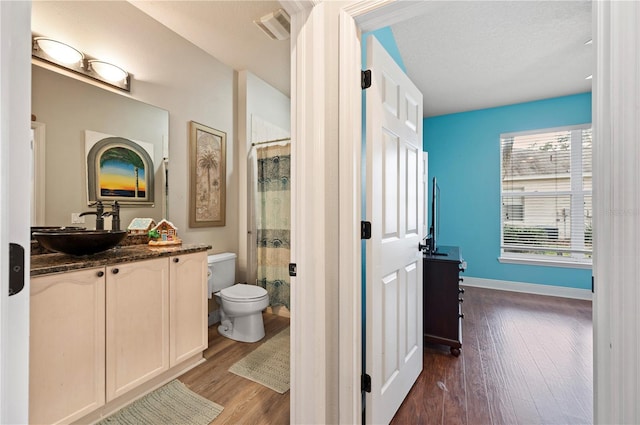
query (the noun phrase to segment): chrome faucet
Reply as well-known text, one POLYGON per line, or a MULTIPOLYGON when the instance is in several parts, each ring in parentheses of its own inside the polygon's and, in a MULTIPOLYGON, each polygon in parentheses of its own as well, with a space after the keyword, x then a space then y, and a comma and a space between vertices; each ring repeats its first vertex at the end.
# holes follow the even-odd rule
POLYGON ((80 217, 87 215, 96 215, 96 230, 104 230, 104 209, 103 205, 101 201, 98 201, 88 206, 92 207, 96 207, 96 211, 89 211, 80 213, 79 216, 80 217))
POLYGON ((118 203, 118 201, 114 201, 112 205, 112 210, 107 212, 103 212, 102 217, 109 216, 113 217, 112 218, 112 230, 120 230, 120 220, 119 211, 120 207, 118 203))

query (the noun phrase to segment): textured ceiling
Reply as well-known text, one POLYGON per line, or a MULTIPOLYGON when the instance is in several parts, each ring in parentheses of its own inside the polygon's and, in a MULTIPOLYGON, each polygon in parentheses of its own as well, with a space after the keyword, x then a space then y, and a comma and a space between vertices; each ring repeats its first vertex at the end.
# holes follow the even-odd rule
POLYGON ((424 115, 429 116, 479 109, 590 91, 591 81, 584 78, 592 74, 595 57, 593 45, 584 45, 591 37, 591 1, 450 1, 435 3, 425 14, 391 26, 408 74, 424 95, 424 115))

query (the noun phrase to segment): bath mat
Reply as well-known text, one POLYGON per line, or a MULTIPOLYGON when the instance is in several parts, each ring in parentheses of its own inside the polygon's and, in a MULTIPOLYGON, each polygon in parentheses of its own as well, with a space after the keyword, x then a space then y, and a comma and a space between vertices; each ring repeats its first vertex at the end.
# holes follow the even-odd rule
POLYGON ((290 386, 290 331, 288 327, 269 339, 250 353, 230 367, 229 371, 235 374, 246 378, 263 385, 281 394, 289 390, 290 386))
POLYGON ((185 424, 194 425, 207 425, 217 417, 222 411, 223 407, 204 398, 188 389, 183 383, 176 379, 139 399, 99 422, 98 425, 140 425, 144 424, 163 425, 185 424))

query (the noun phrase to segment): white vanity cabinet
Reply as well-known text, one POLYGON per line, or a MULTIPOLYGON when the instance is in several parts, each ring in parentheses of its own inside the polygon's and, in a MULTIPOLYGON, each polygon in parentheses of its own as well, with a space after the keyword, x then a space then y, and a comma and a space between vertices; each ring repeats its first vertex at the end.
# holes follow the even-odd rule
POLYGON ((29 418, 31 423, 38 424, 68 423, 83 416, 105 404, 105 275, 103 267, 58 274, 33 277, 30 284, 30 345, 29 418))
POLYGON ((203 360, 202 353, 207 347, 207 252, 196 252, 66 272, 37 276, 31 278, 30 393, 30 423, 45 424, 67 423, 104 415, 146 392, 180 375, 203 360))
POLYGON ((170 261, 170 341, 169 358, 170 366, 172 367, 200 352, 204 351, 208 346, 208 337, 207 270, 207 257, 205 253, 193 253, 172 257, 170 261))
POLYGON ((106 267, 106 399, 110 401, 146 381, 158 375, 169 368, 169 258, 163 258, 115 265, 106 267))

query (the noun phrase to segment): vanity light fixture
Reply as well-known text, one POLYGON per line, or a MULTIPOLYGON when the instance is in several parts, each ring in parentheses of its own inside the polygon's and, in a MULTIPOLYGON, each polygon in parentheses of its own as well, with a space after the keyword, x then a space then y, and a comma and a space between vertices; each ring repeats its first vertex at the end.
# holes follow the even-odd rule
POLYGON ((88 60, 88 70, 93 71, 103 78, 113 83, 125 81, 128 75, 128 73, 121 68, 117 66, 103 61, 97 60, 88 60))
POLYGON ((63 64, 68 65, 78 64, 82 65, 85 56, 79 51, 69 45, 59 41, 44 37, 35 37, 33 41, 33 49, 35 50, 40 49, 51 58, 63 64))
POLYGON ((116 88, 129 92, 130 90, 130 74, 118 66, 109 63, 86 55, 65 43, 46 37, 34 36, 32 46, 32 57, 58 67, 92 79, 116 88))

